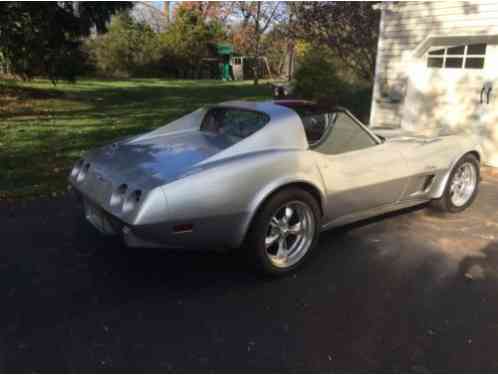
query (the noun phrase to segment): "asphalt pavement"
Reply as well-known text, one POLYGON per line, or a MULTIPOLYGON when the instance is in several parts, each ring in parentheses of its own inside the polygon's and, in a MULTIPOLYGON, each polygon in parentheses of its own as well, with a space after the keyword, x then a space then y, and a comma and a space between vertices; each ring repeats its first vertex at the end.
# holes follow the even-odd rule
POLYGON ((126 249, 112 239, 102 237, 82 220, 80 211, 69 196, 14 204, 0 203, 0 372, 276 372, 498 372, 498 177, 485 176, 479 197, 472 208, 459 215, 442 216, 431 213, 425 208, 408 210, 322 234, 319 246, 307 265, 291 276, 279 279, 266 279, 254 274, 238 255, 206 252, 182 253, 153 249, 126 249))

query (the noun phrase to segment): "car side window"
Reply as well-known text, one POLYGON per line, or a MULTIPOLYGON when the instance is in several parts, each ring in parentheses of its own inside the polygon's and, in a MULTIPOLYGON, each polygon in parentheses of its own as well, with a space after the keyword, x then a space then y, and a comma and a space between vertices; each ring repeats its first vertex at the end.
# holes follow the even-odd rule
POLYGON ((242 139, 247 137, 254 133, 266 125, 269 120, 268 116, 262 113, 253 111, 237 109, 238 108, 214 108, 209 110, 202 123, 200 130, 212 133, 224 135, 238 139, 242 139))
POLYGON ((314 106, 310 105, 302 105, 298 106, 288 106, 296 112, 299 116, 302 122, 305 132, 306 137, 309 145, 312 147, 318 143, 323 137, 327 128, 333 119, 334 114, 330 114, 325 112, 314 106))
POLYGON ((346 113, 338 112, 334 122, 321 142, 316 146, 315 151, 327 154, 334 155, 371 147, 377 144, 373 138, 357 123, 349 116, 346 113))
POLYGON ((315 114, 311 114, 302 117, 302 122, 304 127, 307 140, 310 146, 312 147, 320 142, 326 132, 326 130, 330 125, 333 120, 333 114, 321 113, 317 113, 315 114))

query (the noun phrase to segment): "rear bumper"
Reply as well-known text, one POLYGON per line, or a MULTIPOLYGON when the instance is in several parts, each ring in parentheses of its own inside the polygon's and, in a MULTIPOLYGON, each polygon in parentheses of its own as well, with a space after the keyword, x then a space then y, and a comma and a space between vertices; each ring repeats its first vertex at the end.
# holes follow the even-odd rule
POLYGON ((97 204, 86 197, 72 186, 71 192, 73 196, 78 203, 82 210, 86 220, 101 233, 105 235, 120 235, 125 224, 120 220, 99 207, 97 204))
POLYGON ((114 216, 102 209, 79 191, 73 187, 71 191, 73 195, 83 211, 86 220, 103 235, 121 237, 127 247, 164 247, 164 245, 143 239, 136 235, 131 227, 114 216))
POLYGON ((86 220, 102 234, 108 236, 118 236, 122 238, 125 245, 132 248, 157 248, 193 250, 204 250, 232 248, 240 246, 243 235, 241 231, 242 225, 247 218, 245 214, 186 219, 182 222, 174 221, 167 221, 144 225, 131 225, 121 220, 117 217, 106 211, 88 197, 73 187, 72 193, 80 204, 86 220), (174 228, 179 224, 184 224, 186 220, 193 225, 192 230, 175 232, 174 228))
POLYGON ((121 231, 124 225, 111 215, 108 214, 104 211, 87 200, 83 199, 83 207, 85 218, 100 232, 105 235, 118 235, 121 231))

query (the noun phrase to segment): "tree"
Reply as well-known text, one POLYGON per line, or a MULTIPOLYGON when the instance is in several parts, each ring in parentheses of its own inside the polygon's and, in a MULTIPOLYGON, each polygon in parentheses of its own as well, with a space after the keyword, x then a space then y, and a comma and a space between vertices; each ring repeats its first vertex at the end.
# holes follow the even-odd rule
POLYGON ((174 19, 167 28, 161 35, 163 62, 166 69, 175 71, 176 75, 181 77, 185 75, 187 71, 199 71, 201 59, 209 55, 209 46, 215 43, 226 40, 226 35, 223 26, 216 17, 208 16, 203 8, 196 4, 186 3, 181 3, 176 6, 174 19))
POLYGON ((146 76, 151 74, 157 73, 157 68, 160 57, 160 40, 159 36, 148 24, 135 21, 126 11, 113 17, 109 27, 108 32, 98 37, 89 39, 85 44, 89 54, 99 72, 112 76, 137 76, 135 75, 146 76))
POLYGON ((204 21, 217 21, 224 24, 227 23, 228 19, 234 14, 235 8, 236 3, 231 1, 227 2, 217 1, 183 1, 175 7, 176 12, 181 11, 189 11, 197 13, 204 21))
POLYGON ((61 1, 32 4, 28 2, 0 2, 0 54, 10 73, 17 75, 24 79, 29 79, 38 74, 44 74, 55 83, 61 78, 73 81, 78 73, 78 67, 82 59, 80 47, 82 36, 88 36, 93 28, 98 32, 102 32, 106 30, 107 23, 112 15, 121 10, 131 8, 134 4, 127 2, 79 2, 61 1))
POLYGON ((379 32, 380 12, 374 9, 372 2, 303 2, 289 4, 296 16, 295 25, 295 31, 297 35, 316 45, 327 45, 343 63, 363 79, 371 82, 375 73, 375 65, 379 32))
POLYGON ((140 24, 148 25, 154 32, 158 33, 164 30, 167 26, 169 22, 169 2, 163 2, 163 10, 153 5, 153 3, 146 1, 137 1, 135 5, 131 14, 136 21, 140 24))
POLYGON ((268 31, 271 25, 275 22, 284 18, 285 16, 285 8, 283 2, 265 1, 239 1, 237 3, 238 12, 242 19, 241 25, 241 29, 245 31, 248 35, 253 35, 252 51, 256 62, 254 69, 254 84, 257 85, 259 81, 259 76, 258 65, 261 54, 261 42, 263 34, 268 31))
POLYGON ((268 60, 269 65, 272 72, 281 77, 289 78, 292 61, 293 48, 294 40, 290 38, 287 33, 287 24, 279 24, 276 25, 262 37, 260 51, 261 49, 261 55, 264 55, 268 60))

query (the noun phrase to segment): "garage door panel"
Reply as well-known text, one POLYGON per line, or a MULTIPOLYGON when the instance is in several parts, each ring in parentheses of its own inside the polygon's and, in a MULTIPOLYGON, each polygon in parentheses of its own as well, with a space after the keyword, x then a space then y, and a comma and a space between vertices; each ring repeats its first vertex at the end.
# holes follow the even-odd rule
POLYGON ((430 129, 439 128, 445 131, 451 131, 458 130, 476 134, 480 137, 482 146, 485 151, 485 159, 498 165, 498 112, 496 90, 498 90, 498 49, 496 45, 488 45, 484 47, 475 43, 470 45, 436 46, 432 47, 410 67, 408 84, 402 122, 402 127, 412 130, 423 132, 430 129), (485 59, 482 68, 468 68, 469 62, 475 65, 475 59, 485 59), (437 64, 430 59, 442 59, 437 64))

